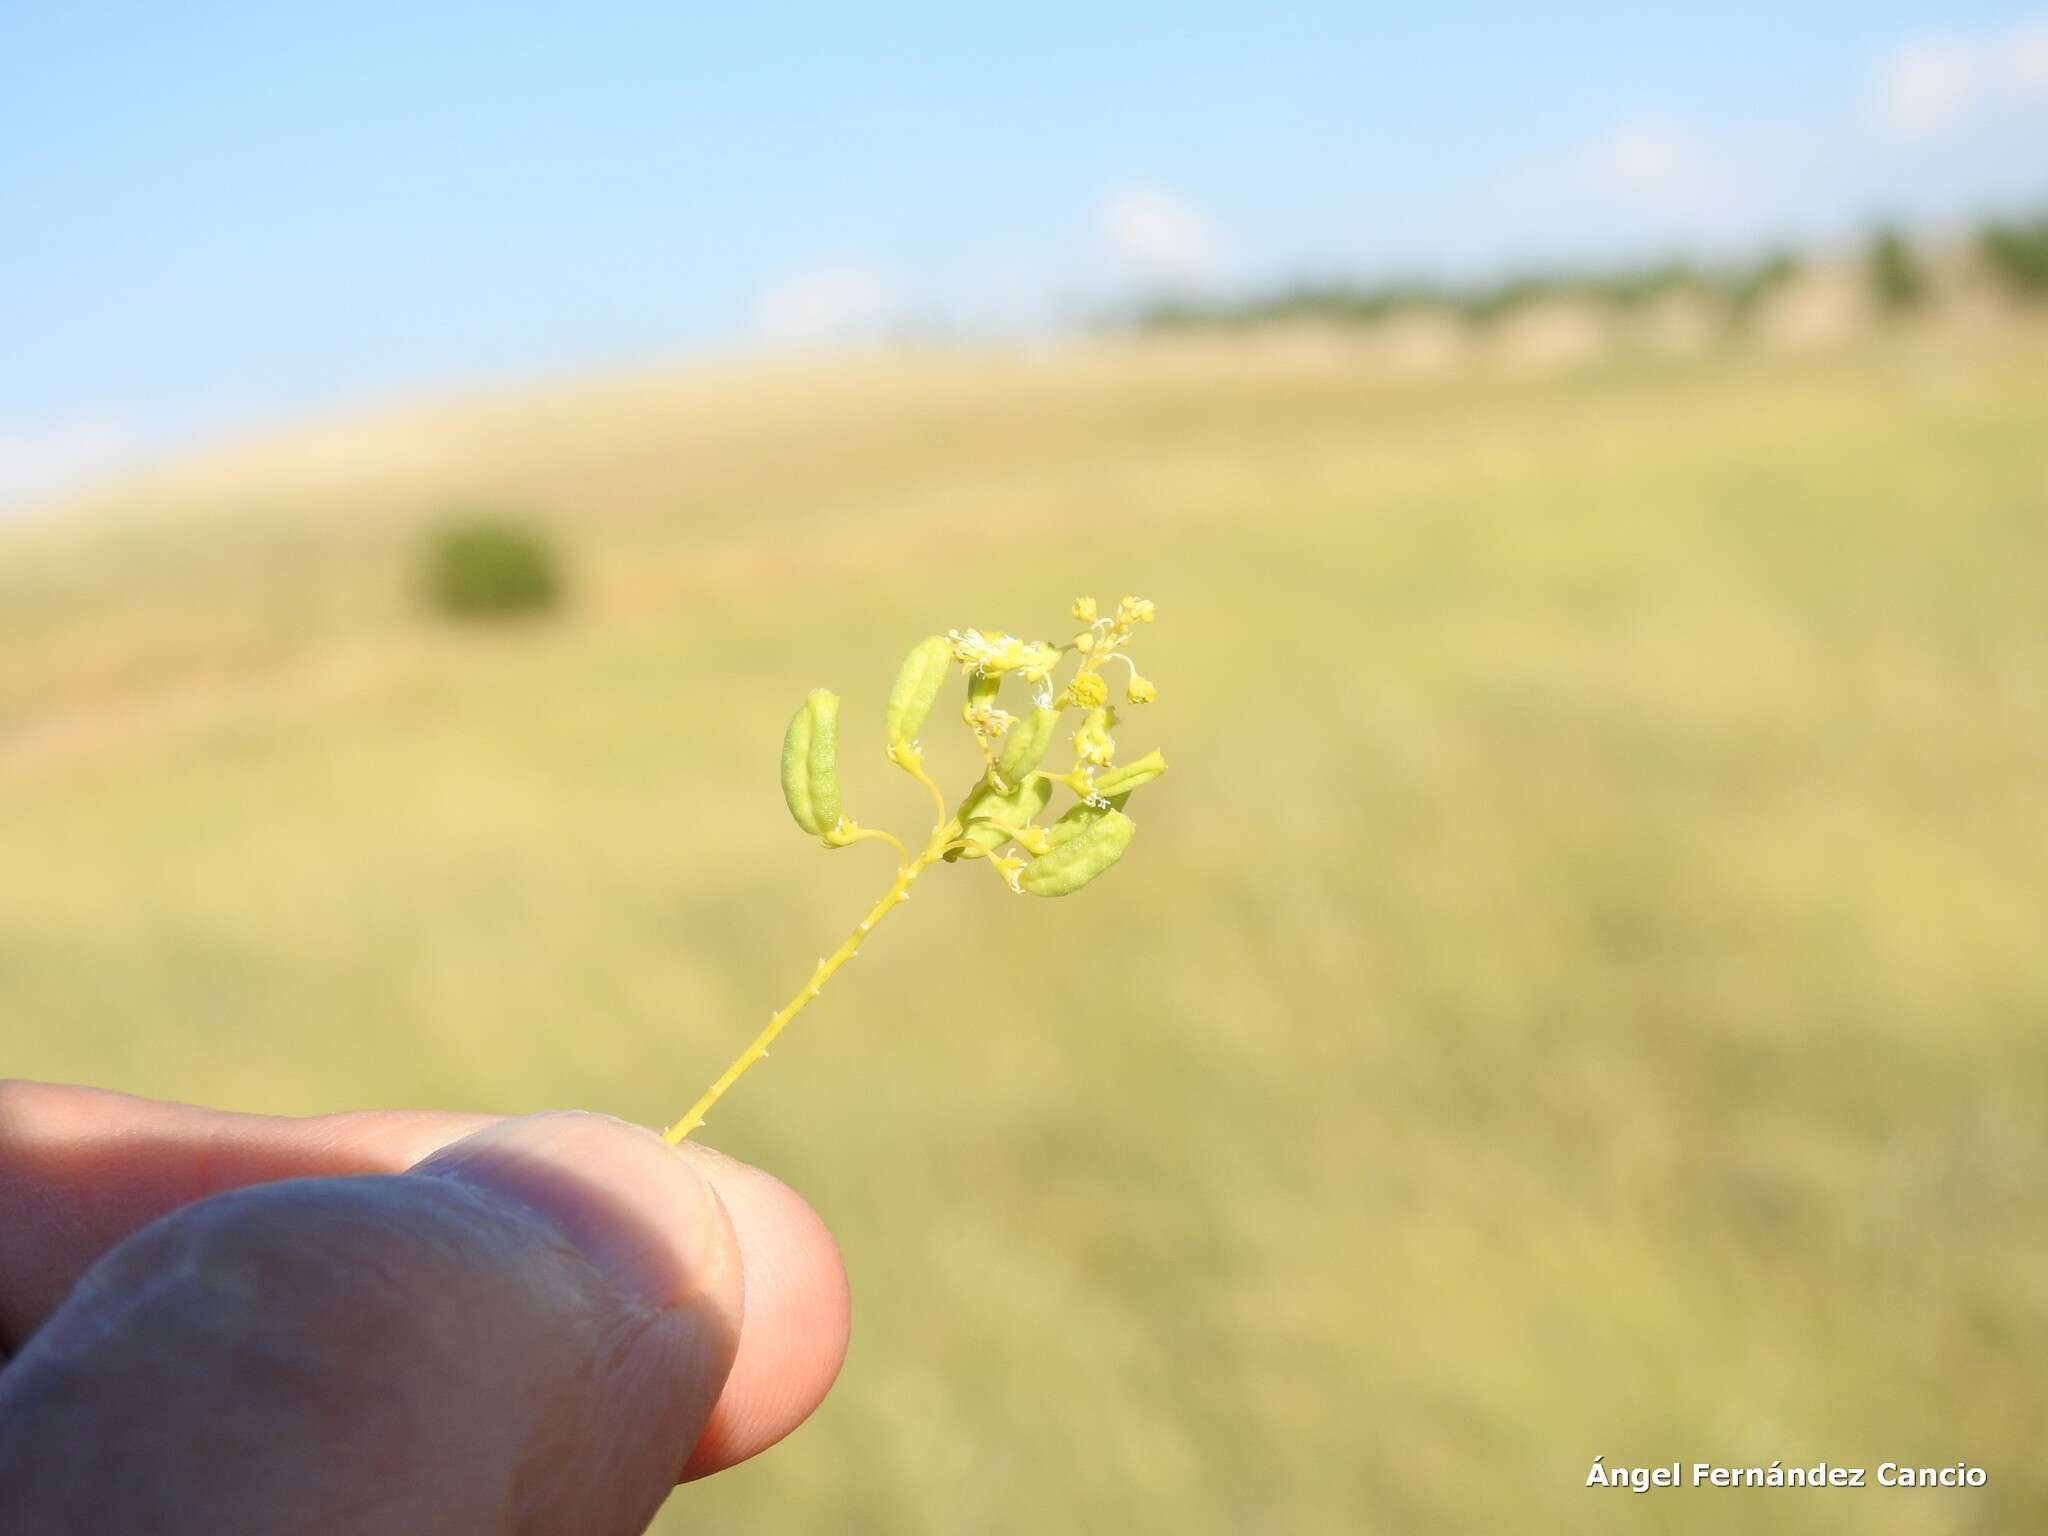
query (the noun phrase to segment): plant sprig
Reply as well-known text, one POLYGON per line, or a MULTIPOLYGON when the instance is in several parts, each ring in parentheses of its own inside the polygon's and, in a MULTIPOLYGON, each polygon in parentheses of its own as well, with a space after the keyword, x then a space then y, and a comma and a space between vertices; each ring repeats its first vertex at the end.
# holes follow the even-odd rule
POLYGON ((899 859, 894 881, 834 952, 819 959, 808 981, 664 1136, 678 1144, 703 1124, 710 1109, 822 989, 930 866, 985 860, 1013 893, 1051 897, 1071 894, 1099 877, 1123 856, 1137 828, 1124 809, 1132 793, 1167 769, 1158 749, 1119 765, 1108 669, 1115 662, 1126 668, 1124 702, 1141 706, 1155 701, 1156 690, 1127 654, 1136 630, 1157 617, 1151 601, 1127 596, 1105 617, 1092 597, 1077 598, 1070 612, 1083 627, 1064 643, 1023 640, 998 631, 956 630, 924 638, 906 656, 889 694, 884 717, 887 757, 930 792, 937 817, 919 853, 891 832, 859 826, 842 813, 837 771, 839 697, 825 689, 813 690, 791 719, 784 738, 781 771, 784 799, 798 827, 831 849, 875 839, 893 846, 899 859), (928 771, 918 736, 955 664, 967 677, 962 717, 980 749, 982 770, 955 810, 928 771), (1071 736, 1074 764, 1063 773, 1041 767, 1069 710, 1081 717, 1071 736), (1013 677, 1028 691, 1028 710, 1020 716, 1002 708, 1002 685, 1013 677), (1040 822, 1057 788, 1070 792, 1075 802, 1050 825, 1040 822), (1054 676, 1071 660, 1075 667, 1062 686, 1054 676))

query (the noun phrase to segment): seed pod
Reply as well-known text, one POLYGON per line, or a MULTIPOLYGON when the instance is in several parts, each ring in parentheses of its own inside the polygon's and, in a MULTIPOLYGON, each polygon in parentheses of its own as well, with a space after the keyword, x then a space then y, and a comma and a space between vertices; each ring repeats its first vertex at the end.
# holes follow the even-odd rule
POLYGON ((1134 762, 1098 774, 1094 781, 1095 792, 1099 797, 1112 798, 1123 795, 1163 774, 1167 766, 1161 752, 1155 749, 1134 762))
POLYGON ((1121 811, 1129 796, 1120 795, 1104 803, 1100 800, 1080 802, 1072 806, 1048 828, 1047 846, 1056 848, 1083 832, 1114 810, 1121 811))
POLYGON ((1066 895, 1087 884, 1114 864, 1123 855, 1135 831, 1135 824, 1119 810, 1109 809, 1027 866, 1018 877, 1018 886, 1027 893, 1049 897, 1066 895))
POLYGON ((931 635, 920 641, 904 660, 888 697, 885 718, 887 740, 890 746, 906 745, 915 737, 927 718, 952 662, 952 646, 943 636, 931 635))
POLYGON ((786 804, 799 827, 809 834, 822 837, 837 826, 841 816, 839 791, 836 778, 836 728, 839 699, 831 691, 821 689, 812 691, 789 722, 783 746, 781 772, 786 804))
MULTIPOLYGON (((1012 837, 1042 813, 1052 794, 1052 783, 1042 779, 1033 779, 1006 793, 996 791, 992 785, 984 784, 969 797, 960 814, 964 827, 961 839, 989 853, 1012 837)), ((948 862, 957 862, 965 850, 955 850, 944 856, 948 862)))
POLYGON ((1004 740, 1002 750, 996 761, 996 773, 1005 784, 1016 786, 1040 764, 1051 744, 1059 718, 1059 711, 1041 706, 1013 726, 1004 740))
POLYGON ((992 671, 988 673, 976 672, 967 676, 967 699, 963 707, 963 718, 972 725, 978 712, 992 707, 1000 691, 1001 675, 992 671))

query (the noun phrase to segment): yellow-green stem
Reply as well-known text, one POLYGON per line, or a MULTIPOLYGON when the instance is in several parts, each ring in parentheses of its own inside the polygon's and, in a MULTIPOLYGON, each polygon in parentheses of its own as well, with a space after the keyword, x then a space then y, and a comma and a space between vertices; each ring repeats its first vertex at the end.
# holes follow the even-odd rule
POLYGON ((923 767, 920 759, 913 759, 902 764, 911 775, 927 789, 933 800, 939 822, 942 826, 947 821, 948 815, 946 798, 940 787, 923 767))
POLYGON ((887 841, 896 851, 902 865, 908 865, 911 859, 909 851, 903 841, 887 831, 869 828, 857 828, 841 834, 848 843, 861 840, 877 839, 887 841))
POLYGON ((848 960, 853 957, 876 924, 904 898, 923 871, 940 859, 957 831, 956 822, 937 827, 919 857, 899 869, 889 890, 880 898, 835 952, 819 961, 806 985, 779 1011, 741 1055, 712 1084, 686 1114, 663 1133, 663 1139, 672 1146, 680 1143, 704 1122, 712 1106, 755 1062, 759 1061, 782 1030, 817 995, 828 980, 848 960))

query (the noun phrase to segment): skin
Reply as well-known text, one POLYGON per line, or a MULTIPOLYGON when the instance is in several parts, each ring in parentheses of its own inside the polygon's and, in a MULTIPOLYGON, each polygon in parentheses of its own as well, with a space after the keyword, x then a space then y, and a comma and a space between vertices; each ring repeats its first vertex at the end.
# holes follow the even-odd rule
POLYGON ((800 1198, 770 1176, 692 1144, 670 1150, 649 1130, 581 1113, 507 1119, 419 1112, 370 1112, 301 1119, 230 1114, 76 1087, 0 1081, 0 1504, 11 1536, 97 1531, 208 1532, 630 1533, 643 1530, 674 1485, 743 1461, 788 1434, 823 1400, 845 1353, 849 1315, 845 1274, 829 1232, 800 1198))

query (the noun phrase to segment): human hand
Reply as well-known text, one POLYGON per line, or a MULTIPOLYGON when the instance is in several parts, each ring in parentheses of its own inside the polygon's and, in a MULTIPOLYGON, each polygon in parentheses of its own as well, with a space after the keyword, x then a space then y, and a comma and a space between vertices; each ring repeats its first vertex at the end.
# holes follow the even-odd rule
POLYGON ((10 1536, 81 1532, 222 1533, 622 1533, 642 1531, 674 1484, 741 1461, 789 1433, 823 1398, 843 1358, 849 1321, 845 1277, 833 1239, 801 1199, 769 1176, 698 1147, 667 1148, 653 1133, 598 1116, 559 1114, 512 1118, 370 1111, 302 1120, 228 1114, 82 1088, 0 1082, 0 1511, 10 1536))

